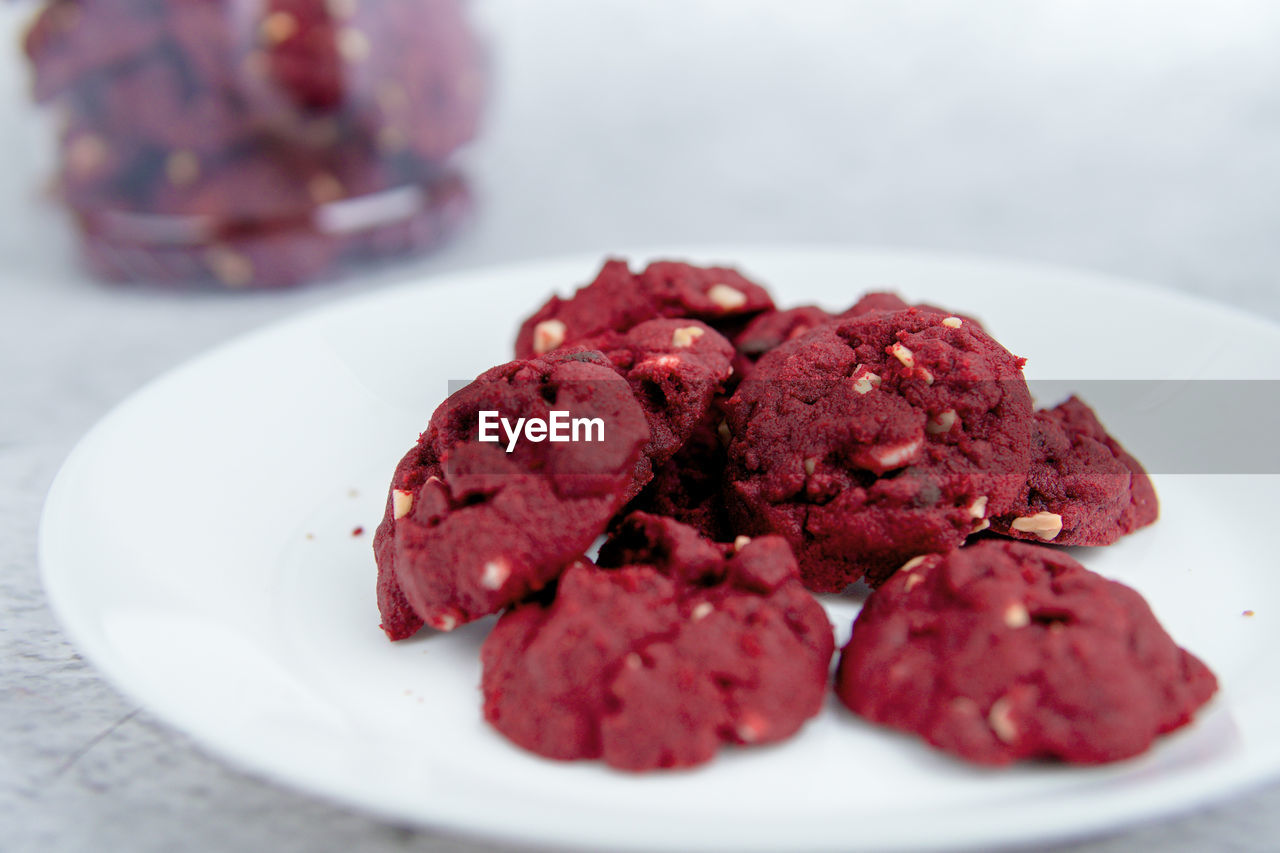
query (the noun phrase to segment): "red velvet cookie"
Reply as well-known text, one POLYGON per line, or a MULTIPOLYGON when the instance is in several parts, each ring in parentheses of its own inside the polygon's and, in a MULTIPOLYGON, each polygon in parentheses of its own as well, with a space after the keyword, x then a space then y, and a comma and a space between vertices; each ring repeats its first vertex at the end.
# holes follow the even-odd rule
POLYGON ((393 640, 408 636, 424 622, 443 631, 506 607, 549 584, 603 532, 631 485, 635 464, 649 436, 643 413, 626 383, 600 353, 578 352, 512 362, 489 370, 440 405, 419 441, 397 467, 374 545, 379 571, 378 591, 383 628, 393 640), (603 440, 583 441, 593 428, 589 427, 574 441, 537 440, 527 431, 508 453, 507 429, 497 426, 498 443, 480 441, 480 412, 493 411, 514 424, 519 417, 551 422, 551 411, 568 411, 571 418, 599 418, 603 423, 603 440))
POLYGON ((602 759, 613 767, 632 771, 689 766, 708 761, 723 743, 760 744, 786 739, 823 706, 833 639, 824 610, 799 584, 792 555, 781 538, 768 537, 734 546, 714 544, 669 519, 639 515, 631 517, 601 554, 611 568, 576 562, 560 579, 554 596, 516 606, 501 618, 482 648, 485 718, 506 737, 531 752, 559 760, 602 759))
POLYGON ((870 596, 856 622, 838 668, 835 691, 844 704, 863 718, 918 735, 935 746, 973 762, 996 765, 1024 759, 1047 758, 1090 764, 1121 760, 1145 752, 1156 736, 1185 725, 1216 690, 1216 678, 1201 661, 1174 644, 1137 591, 1092 573, 1059 550, 988 539, 943 556, 929 556, 897 574, 870 596))
POLYGON ((702 268, 675 262, 654 262, 639 274, 632 274, 624 260, 607 261, 594 281, 580 289, 569 300, 554 296, 523 323, 515 344, 516 356, 524 358, 574 344, 610 331, 624 332, 645 321, 657 318, 688 318, 701 320, 721 331, 727 331, 748 318, 772 307, 772 302, 766 290, 732 270, 723 268, 702 268))
POLYGON ((603 352, 627 380, 645 412, 651 437, 638 464, 635 487, 637 491, 652 479, 654 469, 666 463, 685 443, 698 425, 707 415, 714 397, 730 376, 733 348, 728 340, 702 322, 682 319, 657 319, 642 323, 625 332, 610 332, 585 342, 582 347, 603 352))
POLYGON ((875 585, 915 555, 950 551, 987 523, 987 515, 1008 512, 1023 490, 1030 461, 1032 404, 1021 370, 1022 363, 974 324, 928 310, 914 308, 896 312, 874 312, 813 330, 766 355, 727 403, 729 442, 728 497, 737 529, 747 534, 780 533, 794 546, 805 583, 816 591, 838 591, 864 576, 875 585))
POLYGON ((1060 545, 1106 545, 1155 521, 1159 515, 1158 500, 1150 479, 1141 464, 1107 433, 1093 411, 1075 396, 1055 408, 1036 412, 1031 468, 1026 493, 1012 511, 990 518, 992 530, 1003 535, 1060 545))

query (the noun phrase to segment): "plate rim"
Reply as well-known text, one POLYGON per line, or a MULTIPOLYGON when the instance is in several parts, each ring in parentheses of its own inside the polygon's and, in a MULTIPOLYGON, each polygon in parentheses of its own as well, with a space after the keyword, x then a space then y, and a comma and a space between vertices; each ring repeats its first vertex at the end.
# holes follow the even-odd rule
MULTIPOLYGON (((460 288, 475 282, 573 268, 582 272, 555 290, 562 293, 588 280, 601 261, 601 253, 576 252, 409 276, 371 291, 353 294, 247 330, 167 369, 118 401, 77 440, 54 476, 42 506, 37 535, 37 558, 44 595, 62 632, 110 685, 186 738, 198 750, 214 756, 234 769, 349 810, 354 807, 388 821, 405 822, 478 840, 541 846, 560 845, 588 849, 601 843, 600 837, 561 826, 563 831, 548 833, 545 823, 536 838, 506 826, 478 827, 474 821, 445 812, 409 814, 373 800, 321 784, 307 784, 274 763, 203 732, 141 685, 112 656, 91 642, 76 622, 64 586, 72 569, 57 563, 59 525, 58 507, 67 500, 67 484, 98 442, 134 409, 195 371, 232 353, 324 322, 356 305, 372 308, 382 301, 392 302, 427 288, 460 288)), ((1280 335, 1280 324, 1213 299, 1141 280, 1099 271, 993 256, 943 251, 793 243, 764 245, 690 244, 607 253, 635 260, 664 257, 722 260, 742 258, 734 263, 749 274, 756 259, 812 258, 823 256, 863 262, 997 269, 1042 278, 1086 279, 1180 303, 1183 309, 1211 312, 1226 320, 1280 335)), ((1280 778, 1280 764, 1248 774, 1238 773, 1208 794, 1199 788, 1163 791, 1164 796, 1149 796, 1141 808, 1128 807, 1115 816, 1106 810, 1029 836, 1024 832, 987 833, 981 843, 1001 846, 1068 841, 1119 831, 1217 803, 1280 778)), ((973 845, 974 839, 937 837, 926 841, 917 836, 908 840, 882 839, 875 849, 957 849, 973 845)), ((656 849, 651 845, 612 838, 609 847, 622 850, 656 849)), ((804 850, 848 849, 848 841, 815 844, 811 838, 804 850)), ((700 843, 698 849, 714 848, 716 844, 700 843)), ((1160 791, 1159 780, 1147 790, 1160 791)))

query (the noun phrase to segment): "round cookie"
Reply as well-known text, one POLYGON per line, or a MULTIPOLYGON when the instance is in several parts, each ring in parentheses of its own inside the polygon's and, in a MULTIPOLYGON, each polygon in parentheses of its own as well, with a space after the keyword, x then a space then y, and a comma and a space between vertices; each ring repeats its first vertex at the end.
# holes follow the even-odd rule
POLYGON ((444 631, 501 609, 546 586, 589 547, 620 507, 649 434, 643 413, 627 385, 600 353, 577 351, 492 368, 446 400, 433 415, 427 429, 396 469, 374 545, 379 571, 378 592, 383 629, 394 640, 416 631, 416 620, 406 613, 406 608, 431 627, 444 631), (599 418, 603 423, 603 440, 582 441, 590 427, 575 441, 536 440, 527 432, 509 451, 505 428, 495 428, 499 442, 480 441, 480 412, 494 412, 514 425, 517 418, 550 420, 550 411, 568 411, 571 418, 599 418))
POLYGON ((654 262, 639 274, 631 273, 625 260, 611 260, 606 262, 593 282, 579 289, 569 300, 554 296, 521 325, 515 345, 516 357, 525 358, 577 343, 611 331, 624 332, 649 319, 684 317, 703 321, 720 331, 730 331, 750 317, 774 306, 766 290, 732 270, 724 268, 703 268, 676 262, 654 262))
POLYGON ((518 605, 502 616, 482 648, 484 717, 506 737, 527 750, 558 760, 601 759, 613 767, 631 771, 690 766, 708 761, 723 744, 763 744, 788 738, 823 707, 833 643, 831 627, 821 606, 800 586, 791 553, 781 538, 769 537, 732 546, 713 543, 671 520, 640 514, 631 516, 601 553, 609 568, 578 561, 561 576, 554 596, 518 605))
POLYGON ((917 554, 948 552, 987 524, 987 515, 1007 512, 1025 485, 1030 459, 1032 404, 1021 370, 1022 363, 974 324, 923 308, 873 313, 818 328, 784 344, 764 357, 726 405, 729 436, 728 499, 736 530, 750 534, 779 533, 794 547, 806 585, 817 591, 838 592, 864 576, 875 585, 917 554))
POLYGON ((728 340, 701 321, 682 319, 658 319, 644 322, 623 333, 610 332, 581 344, 587 349, 603 352, 629 383, 647 418, 651 437, 638 464, 635 485, 636 492, 652 479, 654 469, 663 465, 684 445, 697 426, 707 415, 713 400, 732 372, 733 347, 728 340))
POLYGON ((1036 412, 1031 468, 1026 493, 1012 511, 991 518, 991 530, 1002 535, 1061 545, 1103 546, 1156 521, 1159 512, 1158 501, 1152 482, 1140 463, 1109 435, 1091 408, 1074 396, 1057 407, 1036 412))
POLYGON ((986 539, 944 556, 930 556, 897 574, 870 596, 857 620, 838 667, 835 692, 848 708, 869 720, 922 737, 932 745, 970 761, 993 766, 1037 757, 1092 764, 1124 759, 1146 751, 1156 736, 1183 726, 1216 690, 1216 678, 1201 661, 1174 644, 1137 591, 1092 573, 1061 551, 1022 543, 986 539))

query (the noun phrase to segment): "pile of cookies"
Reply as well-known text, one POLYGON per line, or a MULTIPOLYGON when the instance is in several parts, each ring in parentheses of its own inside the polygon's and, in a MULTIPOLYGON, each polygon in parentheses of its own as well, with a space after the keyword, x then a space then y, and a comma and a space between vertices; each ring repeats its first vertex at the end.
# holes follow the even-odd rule
POLYGON ((325 274, 342 261, 415 249, 438 242, 470 207, 466 185, 448 164, 449 155, 475 135, 483 93, 481 51, 458 0, 280 0, 166 3, 153 0, 50 0, 42 5, 24 39, 38 100, 56 103, 64 116, 58 191, 81 229, 86 257, 96 271, 111 279, 210 280, 232 287, 283 285, 325 274))
POLYGON ((962 758, 989 765, 1042 757, 1089 764, 1124 759, 1146 750, 1156 736, 1186 723, 1217 689, 1213 673, 1169 638, 1137 592, 1085 570, 1057 545, 1106 545, 1155 521, 1159 510, 1150 478, 1079 399, 1037 412, 1023 376, 1023 360, 1007 351, 973 318, 885 293, 866 294, 841 314, 810 306, 779 310, 763 287, 732 270, 661 261, 634 273, 624 261, 612 261, 570 299, 551 298, 520 327, 513 361, 491 369, 445 401, 395 472, 375 544, 382 629, 394 641, 501 613, 482 650, 485 719, 523 748, 556 759, 599 759, 626 771, 688 766, 709 760, 723 744, 762 744, 787 738, 821 709, 829 685, 834 631, 813 593, 845 593, 859 583, 872 588, 836 668, 835 693, 849 710, 875 722, 910 732, 962 758), (557 415, 600 429, 560 441, 517 424, 554 423, 557 415), (505 420, 500 441, 486 433, 497 415, 505 420), (597 559, 586 556, 604 535, 597 559))

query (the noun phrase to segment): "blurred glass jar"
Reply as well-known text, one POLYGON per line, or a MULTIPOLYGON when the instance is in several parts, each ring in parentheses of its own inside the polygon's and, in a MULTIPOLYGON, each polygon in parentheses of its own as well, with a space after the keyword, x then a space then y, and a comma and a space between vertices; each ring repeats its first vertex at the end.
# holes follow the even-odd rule
POLYGON ((41 5, 24 40, 37 100, 54 104, 63 117, 57 190, 79 227, 86 261, 96 273, 115 280, 210 281, 233 287, 280 287, 328 274, 351 261, 433 247, 463 218, 471 205, 466 183, 449 164, 451 154, 475 135, 484 91, 480 47, 459 0, 52 0, 41 5))

